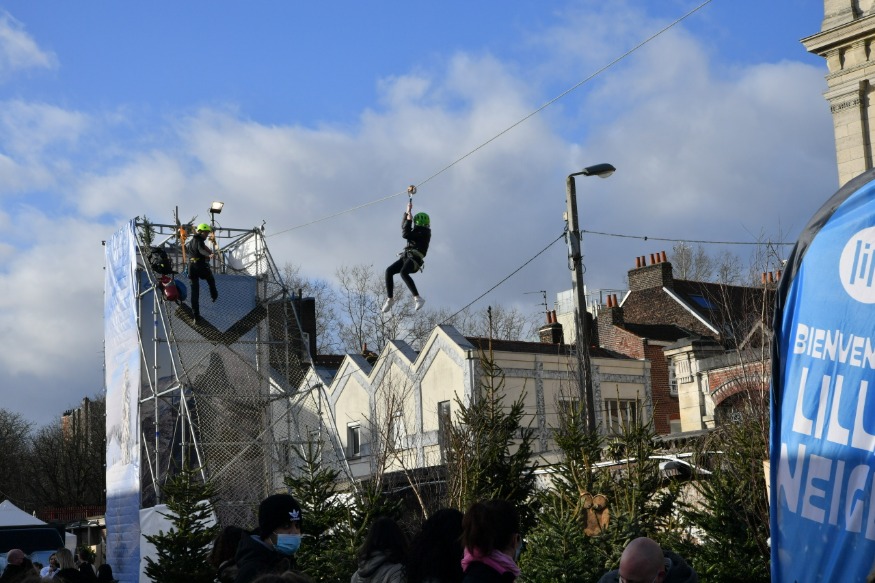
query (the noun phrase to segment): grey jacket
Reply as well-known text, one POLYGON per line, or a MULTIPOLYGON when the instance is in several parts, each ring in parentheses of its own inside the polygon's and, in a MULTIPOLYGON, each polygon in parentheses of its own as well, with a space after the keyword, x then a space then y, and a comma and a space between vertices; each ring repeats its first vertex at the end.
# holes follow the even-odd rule
POLYGON ((351 583, 406 583, 403 565, 396 563, 392 563, 388 562, 387 558, 381 551, 373 554, 365 561, 359 563, 359 569, 351 577, 351 583))

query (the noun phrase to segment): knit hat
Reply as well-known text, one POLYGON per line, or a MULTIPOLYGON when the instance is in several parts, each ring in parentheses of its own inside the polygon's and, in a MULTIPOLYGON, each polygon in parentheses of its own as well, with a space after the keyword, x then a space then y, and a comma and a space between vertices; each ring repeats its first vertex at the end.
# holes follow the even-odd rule
POLYGON ((262 538, 269 536, 275 529, 296 521, 299 522, 302 520, 302 512, 299 504, 291 495, 285 494, 275 494, 268 497, 262 501, 259 507, 259 532, 262 538))
POLYGON ((10 549, 7 554, 7 564, 17 566, 22 564, 25 558, 24 552, 20 549, 10 549))

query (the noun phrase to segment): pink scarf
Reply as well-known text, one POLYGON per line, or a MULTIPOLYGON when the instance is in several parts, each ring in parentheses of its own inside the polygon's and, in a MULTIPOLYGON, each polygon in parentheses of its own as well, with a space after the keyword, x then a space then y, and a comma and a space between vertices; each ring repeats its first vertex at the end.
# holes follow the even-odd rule
POLYGON ((520 570, 511 557, 497 550, 493 550, 487 555, 482 555, 477 548, 472 551, 465 547, 461 564, 463 571, 466 571, 470 563, 475 562, 480 562, 485 564, 499 573, 511 572, 515 578, 520 576, 520 570))

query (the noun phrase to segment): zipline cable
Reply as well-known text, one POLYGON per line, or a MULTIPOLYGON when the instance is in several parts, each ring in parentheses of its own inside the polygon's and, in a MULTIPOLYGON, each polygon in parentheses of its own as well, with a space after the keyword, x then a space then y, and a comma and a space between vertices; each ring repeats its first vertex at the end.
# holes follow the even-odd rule
MULTIPOLYGON (((471 150, 413 186, 419 187, 431 181, 512 130, 563 98, 624 59, 709 4, 713 0, 704 0, 703 2, 610 62, 522 118, 471 150)), ((267 236, 274 236, 316 224, 390 199, 405 194, 409 194, 409 191, 399 191, 381 198, 352 207, 302 224, 278 231, 267 236)))
POLYGON ((557 242, 566 236, 566 232, 564 231, 560 235, 540 251, 512 272, 490 288, 456 312, 442 321, 439 325, 443 325, 451 320, 456 316, 475 303, 494 290, 513 276, 545 252, 557 242))

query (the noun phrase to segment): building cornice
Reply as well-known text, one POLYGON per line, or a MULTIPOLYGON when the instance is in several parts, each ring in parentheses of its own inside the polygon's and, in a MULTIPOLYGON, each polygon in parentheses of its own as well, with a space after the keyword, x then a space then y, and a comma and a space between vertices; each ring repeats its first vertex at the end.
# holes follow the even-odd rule
POLYGON ((809 52, 823 56, 830 50, 844 46, 850 46, 861 40, 875 36, 875 15, 869 15, 844 24, 801 39, 801 42, 809 52))

